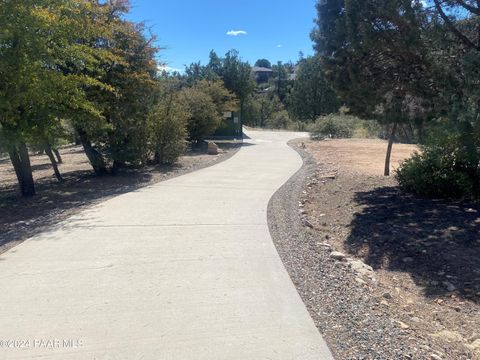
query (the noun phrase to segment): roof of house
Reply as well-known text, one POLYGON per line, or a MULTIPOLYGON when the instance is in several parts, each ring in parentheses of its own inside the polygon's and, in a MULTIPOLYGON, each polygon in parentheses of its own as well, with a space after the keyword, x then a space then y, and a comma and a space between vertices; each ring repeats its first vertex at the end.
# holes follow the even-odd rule
POLYGON ((252 70, 252 72, 256 72, 254 73, 261 72, 273 72, 273 70, 268 68, 262 67, 253 67, 252 70))

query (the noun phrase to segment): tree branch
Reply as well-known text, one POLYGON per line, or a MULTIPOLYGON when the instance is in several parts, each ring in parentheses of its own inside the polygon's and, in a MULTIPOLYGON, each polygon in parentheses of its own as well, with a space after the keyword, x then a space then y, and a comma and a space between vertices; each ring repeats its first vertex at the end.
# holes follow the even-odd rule
POLYGON ((469 4, 463 0, 455 0, 459 5, 463 7, 467 10, 473 13, 473 14, 480 15, 480 8, 478 7, 473 6, 469 4))
POLYGON ((450 19, 445 13, 443 10, 439 0, 434 0, 435 6, 438 12, 445 23, 451 31, 452 32, 469 48, 473 48, 480 51, 480 46, 478 46, 460 31, 456 28, 450 19))

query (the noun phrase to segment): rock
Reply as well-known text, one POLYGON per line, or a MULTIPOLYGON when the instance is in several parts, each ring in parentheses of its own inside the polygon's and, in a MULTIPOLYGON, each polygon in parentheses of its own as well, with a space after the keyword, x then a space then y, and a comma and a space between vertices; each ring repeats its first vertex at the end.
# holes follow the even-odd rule
POLYGON ((413 258, 409 257, 406 257, 401 260, 405 263, 409 263, 413 262, 413 258))
POLYGON ((432 335, 432 337, 440 338, 445 340, 449 342, 463 342, 464 340, 462 336, 462 335, 457 332, 447 330, 443 330, 439 332, 432 335))
POLYGON ((472 351, 480 358, 480 339, 478 339, 473 342, 473 343, 467 345, 468 348, 472 351))
POLYGON ((451 282, 445 281, 442 284, 444 285, 447 290, 447 291, 451 292, 456 290, 456 288, 451 282))
POLYGON ((208 154, 211 155, 218 155, 218 146, 213 142, 208 142, 208 154))
POLYGON ((356 277, 355 280, 358 284, 362 285, 366 285, 366 281, 365 281, 359 277, 356 277))
POLYGON ((430 359, 433 360, 442 360, 442 359, 441 357, 437 355, 432 353, 431 355, 430 353, 430 359))
POLYGON ((336 178, 336 175, 334 174, 329 174, 321 176, 321 179, 332 179, 332 180, 336 178))
POLYGON ((391 299, 393 298, 391 294, 387 292, 385 292, 382 296, 386 299, 391 299))
POLYGON ((327 243, 317 243, 318 245, 323 247, 330 248, 333 246, 327 243))
POLYGON ((314 228, 313 224, 311 224, 308 220, 304 219, 303 222, 304 226, 311 228, 314 228))
POLYGON ((406 330, 404 329, 408 329, 411 327, 405 323, 401 321, 397 320, 397 322, 400 326, 400 328, 406 330))
POLYGON ((331 251, 330 258, 337 260, 343 260, 346 256, 346 255, 342 253, 337 251, 333 251, 332 253, 331 251))
POLYGON ((374 277, 374 273, 372 267, 359 260, 354 260, 349 262, 349 265, 351 269, 355 271, 358 275, 362 276, 366 276, 372 278, 374 277))

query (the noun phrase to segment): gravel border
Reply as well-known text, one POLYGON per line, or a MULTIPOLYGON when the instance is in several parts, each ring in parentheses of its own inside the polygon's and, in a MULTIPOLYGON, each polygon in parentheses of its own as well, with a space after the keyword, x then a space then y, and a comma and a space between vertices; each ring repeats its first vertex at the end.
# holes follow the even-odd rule
POLYGON ((303 160, 303 166, 295 175, 274 194, 269 203, 267 216, 271 235, 280 256, 306 307, 320 332, 324 337, 336 359, 435 359, 424 339, 418 339, 406 329, 402 328, 402 323, 392 318, 390 314, 382 308, 381 300, 373 297, 365 281, 358 278, 357 274, 344 262, 333 259, 330 255, 334 249, 317 237, 315 232, 302 215, 302 201, 309 183, 315 181, 319 168, 316 162, 301 146, 301 139, 288 142, 290 146, 299 153, 303 160))

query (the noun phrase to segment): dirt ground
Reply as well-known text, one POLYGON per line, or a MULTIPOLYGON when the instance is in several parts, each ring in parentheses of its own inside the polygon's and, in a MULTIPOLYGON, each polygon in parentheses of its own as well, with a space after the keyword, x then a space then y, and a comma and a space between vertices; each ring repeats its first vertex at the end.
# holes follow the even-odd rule
POLYGON ((218 155, 207 155, 205 150, 190 150, 178 160, 174 166, 150 166, 137 170, 133 169, 120 172, 116 175, 95 176, 82 148, 78 146, 70 146, 59 149, 64 162, 58 166, 65 182, 59 183, 54 176, 48 157, 44 155, 38 155, 32 154, 31 160, 37 193, 33 198, 21 198, 18 194, 17 184, 14 170, 8 158, 0 158, 0 254, 35 234, 63 220, 88 206, 95 204, 112 196, 118 195, 145 186, 209 166, 224 160, 231 156, 240 148, 241 144, 225 143, 220 145, 220 151, 218 155))
MULTIPOLYGON (((302 214, 321 245, 345 254, 348 260, 342 259, 337 263, 359 259, 373 268, 373 277, 369 279, 359 278, 357 284, 366 289, 379 307, 368 310, 368 317, 378 312, 378 316, 388 317, 413 341, 411 347, 417 346, 414 339, 421 339, 418 346, 427 348, 431 359, 480 359, 480 204, 457 201, 433 200, 402 193, 393 178, 382 177, 386 143, 379 140, 346 139, 323 141, 304 140, 301 145, 317 161, 317 174, 305 189, 300 205, 302 214)), ((417 149, 413 145, 395 144, 392 157, 392 167, 397 167, 401 160, 406 158, 417 149)))
MULTIPOLYGON (((344 169, 364 175, 380 176, 383 175, 386 149, 387 145, 385 141, 377 139, 335 139, 318 142, 308 141, 308 151, 318 160, 326 161, 326 165, 340 166, 344 169)), ((400 162, 410 157, 419 148, 415 145, 405 144, 394 144, 391 160, 391 171, 394 171, 399 166, 400 162)))

